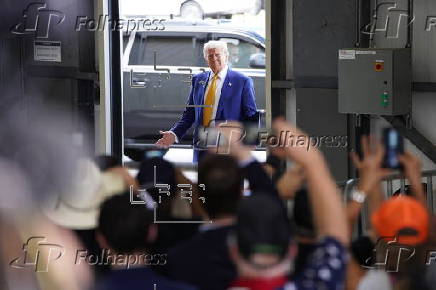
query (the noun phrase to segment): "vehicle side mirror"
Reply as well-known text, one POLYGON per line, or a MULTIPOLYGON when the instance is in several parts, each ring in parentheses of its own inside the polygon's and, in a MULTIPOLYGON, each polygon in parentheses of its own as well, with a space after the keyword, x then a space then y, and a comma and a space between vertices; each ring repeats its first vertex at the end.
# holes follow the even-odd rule
POLYGON ((249 64, 250 68, 265 68, 265 54, 263 53, 255 53, 250 55, 250 60, 249 64))

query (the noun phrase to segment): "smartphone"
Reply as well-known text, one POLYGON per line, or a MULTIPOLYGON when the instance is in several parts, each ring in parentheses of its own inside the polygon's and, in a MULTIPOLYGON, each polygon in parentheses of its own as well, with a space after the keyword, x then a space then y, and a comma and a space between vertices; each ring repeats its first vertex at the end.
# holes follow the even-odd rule
POLYGON ((385 128, 383 131, 383 142, 385 149, 385 154, 383 162, 383 167, 393 169, 400 169, 402 168, 401 164, 398 159, 398 156, 404 154, 404 143, 403 138, 398 131, 392 128, 385 128))

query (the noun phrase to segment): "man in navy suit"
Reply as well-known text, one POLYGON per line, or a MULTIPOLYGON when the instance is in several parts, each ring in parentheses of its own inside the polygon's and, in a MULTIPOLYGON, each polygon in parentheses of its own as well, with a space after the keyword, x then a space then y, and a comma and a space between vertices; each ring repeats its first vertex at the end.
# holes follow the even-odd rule
POLYGON ((206 60, 211 71, 197 74, 192 79, 192 85, 186 108, 178 122, 168 131, 159 131, 163 135, 156 143, 157 146, 168 147, 182 138, 192 125, 195 125, 194 134, 194 163, 198 161, 203 152, 196 146, 198 143, 198 131, 201 126, 207 127, 215 125, 215 121, 257 121, 258 117, 255 99, 253 83, 252 79, 238 72, 229 69, 227 64, 229 54, 226 43, 221 41, 210 41, 204 45, 203 53, 206 60))

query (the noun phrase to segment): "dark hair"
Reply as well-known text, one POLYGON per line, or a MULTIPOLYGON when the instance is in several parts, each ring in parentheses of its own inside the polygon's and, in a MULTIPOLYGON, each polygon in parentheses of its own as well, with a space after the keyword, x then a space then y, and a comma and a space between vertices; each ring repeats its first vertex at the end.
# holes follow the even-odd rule
POLYGON ((264 164, 269 165, 273 168, 272 180, 274 184, 275 183, 279 180, 283 173, 283 169, 285 164, 285 161, 281 159, 277 156, 273 154, 269 154, 264 164))
POLYGON ((205 184, 204 191, 199 187, 199 191, 205 197, 205 201, 204 205, 206 210, 211 218, 215 218, 221 215, 230 214, 236 214, 239 199, 241 195, 243 182, 242 172, 238 165, 237 161, 232 157, 228 155, 219 155, 211 154, 204 157, 204 158, 200 163, 198 169, 198 184, 205 184))
POLYGON ((350 251, 353 258, 357 261, 359 265, 368 267, 373 265, 375 261, 374 250, 376 245, 374 244, 368 236, 361 236, 352 241, 351 245, 350 246, 350 251))
MULTIPOLYGON (((410 185, 405 185, 404 187, 404 191, 401 190, 401 188, 397 189, 393 194, 393 196, 398 196, 402 195, 411 196, 413 197, 413 194, 412 189, 410 185)), ((424 193, 426 193, 427 187, 427 183, 423 183, 421 184, 423 189, 424 193)))
POLYGON ((171 208, 172 200, 177 197, 178 187, 177 189, 175 168, 173 164, 160 157, 152 157, 154 158, 145 159, 141 162, 138 173, 136 177, 143 190, 145 188, 154 201, 159 203, 157 213, 158 219, 168 219, 171 215, 171 208), (162 193, 160 190, 155 184, 164 184, 170 187, 161 187, 162 193), (165 192, 170 191, 169 197, 165 192), (159 196, 161 196, 161 201, 159 202, 159 196))
POLYGON ((153 211, 148 209, 145 205, 130 204, 130 197, 128 192, 126 192, 121 195, 116 195, 108 199, 102 204, 98 224, 98 230, 105 238, 110 247, 118 253, 123 254, 127 254, 142 250, 146 250, 149 246, 147 238, 150 225, 153 224, 153 211))
POLYGON ((94 160, 97 165, 100 169, 102 172, 111 168, 122 166, 122 164, 117 157, 116 157, 112 155, 99 155, 94 158, 94 160))
POLYGON ((236 234, 238 243, 238 247, 241 254, 246 260, 250 260, 250 256, 255 253, 274 254, 281 258, 287 254, 291 238, 291 229, 285 208, 279 199, 275 199, 267 193, 260 193, 241 200, 238 210, 238 222, 236 228, 236 234))

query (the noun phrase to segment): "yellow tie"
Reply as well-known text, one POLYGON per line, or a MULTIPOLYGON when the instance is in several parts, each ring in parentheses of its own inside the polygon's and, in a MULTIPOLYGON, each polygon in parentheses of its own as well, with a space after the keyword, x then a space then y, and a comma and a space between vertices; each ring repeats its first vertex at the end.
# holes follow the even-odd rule
POLYGON ((204 105, 208 107, 204 107, 203 114, 203 126, 208 127, 212 118, 213 111, 213 107, 215 103, 216 79, 217 81, 218 75, 219 74, 215 74, 215 75, 212 79, 212 81, 207 93, 207 95, 204 104, 204 105))

